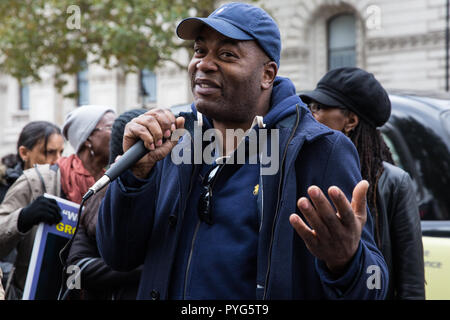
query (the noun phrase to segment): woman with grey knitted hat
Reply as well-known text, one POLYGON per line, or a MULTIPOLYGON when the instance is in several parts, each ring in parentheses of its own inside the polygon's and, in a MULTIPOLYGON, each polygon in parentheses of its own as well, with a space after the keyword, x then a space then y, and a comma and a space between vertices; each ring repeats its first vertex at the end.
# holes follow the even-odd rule
MULTIPOLYGON (((113 109, 105 106, 96 106, 86 105, 76 109, 67 115, 63 128, 63 134, 75 150, 76 154, 66 157, 59 158, 56 164, 39 165, 25 171, 10 188, 0 206, 0 256, 17 247, 16 270, 10 288, 14 289, 16 297, 20 298, 24 287, 29 262, 37 226, 40 222, 55 224, 61 220, 61 212, 55 200, 44 197, 44 192, 78 203, 91 185, 103 174, 109 158, 109 143, 112 125, 116 116, 113 109)), ((61 275, 55 275, 55 280, 61 275)))
POLYGON ((87 105, 77 108, 68 114, 62 128, 63 134, 74 149, 76 154, 58 160, 58 164, 61 170, 61 183, 63 191, 70 200, 78 203, 81 202, 81 198, 90 186, 104 174, 104 168, 108 165, 109 157, 109 142, 113 123, 116 117, 114 110, 106 106, 92 105, 87 105))
MULTIPOLYGON (((96 229, 99 207, 108 188, 104 188, 91 197, 86 203, 80 218, 80 223, 73 237, 73 239, 65 265, 79 265, 82 270, 80 277, 83 294, 83 299, 87 300, 108 299, 114 298, 116 300, 135 300, 137 292, 141 271, 141 267, 128 272, 119 272, 111 269, 102 258, 98 252, 96 238, 96 229)), ((110 161, 111 165, 115 161, 116 157, 124 153, 122 146, 124 130, 127 123, 147 111, 146 109, 133 109, 125 112, 118 116, 114 122, 111 133, 110 146, 110 161)), ((70 294, 68 289, 65 294, 70 295, 70 299, 75 299, 77 294, 76 289, 70 294)))

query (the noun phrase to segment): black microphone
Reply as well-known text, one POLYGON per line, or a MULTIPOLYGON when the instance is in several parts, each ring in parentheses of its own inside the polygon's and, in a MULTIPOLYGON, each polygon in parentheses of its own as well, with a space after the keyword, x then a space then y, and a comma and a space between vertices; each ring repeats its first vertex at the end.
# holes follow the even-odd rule
POLYGON ((128 150, 114 163, 111 166, 99 180, 97 180, 93 186, 89 188, 88 192, 83 196, 84 201, 106 186, 131 167, 146 154, 151 150, 146 149, 142 140, 140 140, 136 143, 128 150))

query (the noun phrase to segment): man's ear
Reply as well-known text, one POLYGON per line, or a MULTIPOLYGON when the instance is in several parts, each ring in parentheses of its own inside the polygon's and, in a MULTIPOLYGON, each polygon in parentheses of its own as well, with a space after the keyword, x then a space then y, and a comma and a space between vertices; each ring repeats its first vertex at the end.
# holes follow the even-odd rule
POLYGON ((268 61, 270 62, 265 63, 263 67, 264 68, 262 80, 261 85, 262 90, 266 90, 272 87, 274 81, 277 74, 278 68, 277 64, 273 61, 268 61))
POLYGON ((348 136, 352 130, 353 131, 356 128, 359 123, 359 118, 356 114, 351 111, 348 111, 347 119, 346 124, 345 124, 343 129, 344 133, 348 136))
POLYGON ((20 146, 18 150, 19 155, 23 162, 26 162, 28 160, 29 156, 29 154, 30 150, 24 146, 20 146))

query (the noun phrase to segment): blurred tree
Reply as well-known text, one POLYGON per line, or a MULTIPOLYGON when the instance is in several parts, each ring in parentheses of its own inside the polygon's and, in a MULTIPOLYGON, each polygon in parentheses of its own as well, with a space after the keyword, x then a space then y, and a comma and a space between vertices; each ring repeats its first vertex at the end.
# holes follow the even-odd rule
POLYGON ((179 40, 174 32, 176 26, 183 18, 194 15, 207 16, 214 8, 215 0, 0 0, 0 72, 9 74, 20 80, 25 79, 39 81, 42 68, 48 66, 54 67, 55 85, 60 92, 67 82, 65 75, 74 75, 82 69, 82 62, 88 59, 89 63, 96 63, 108 69, 121 68, 125 73, 148 69, 153 70, 166 61, 171 61, 181 67, 186 67, 172 58, 173 53, 180 48, 192 49, 191 43, 179 40))

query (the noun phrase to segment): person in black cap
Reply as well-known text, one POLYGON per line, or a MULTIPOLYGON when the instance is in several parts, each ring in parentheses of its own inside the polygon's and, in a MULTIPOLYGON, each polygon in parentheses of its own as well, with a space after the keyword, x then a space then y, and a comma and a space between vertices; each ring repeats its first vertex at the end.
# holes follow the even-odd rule
POLYGON ((344 135, 317 123, 297 95, 293 83, 287 78, 277 77, 281 48, 280 32, 274 20, 262 9, 245 3, 226 3, 206 18, 188 18, 178 24, 177 33, 180 38, 194 41, 194 53, 188 68, 194 100, 191 112, 182 113, 176 118, 168 109, 153 109, 128 123, 125 129, 123 147, 126 152, 140 138, 150 152, 109 186, 99 210, 96 236, 99 251, 106 262, 115 269, 125 271, 144 263, 137 299, 383 299, 387 291, 388 274, 385 262, 374 241, 372 219, 366 212, 365 195, 368 185, 361 177, 356 149, 344 135), (215 129, 218 148, 212 150, 204 143, 208 129, 215 129), (252 137, 258 137, 260 150, 251 149, 252 137), (177 163, 174 159, 180 152, 187 162, 177 163), (248 134, 241 139, 233 135, 239 130, 248 134), (172 133, 176 132, 184 131, 179 141, 172 133), (264 150, 274 156, 266 162, 264 150), (269 164, 276 168, 268 173, 269 164), (230 144, 219 142, 232 140, 230 144))
POLYGON ((422 237, 419 211, 415 196, 414 188, 409 174, 400 168, 395 166, 390 150, 383 140, 379 127, 386 123, 391 113, 391 105, 388 94, 372 74, 358 68, 346 67, 330 70, 319 82, 315 90, 310 92, 303 93, 299 96, 308 106, 315 118, 320 122, 347 135, 356 146, 360 158, 362 177, 370 183, 367 197, 370 210, 375 222, 375 233, 377 244, 384 256, 390 272, 388 299, 425 299, 424 280, 424 265, 422 237))

